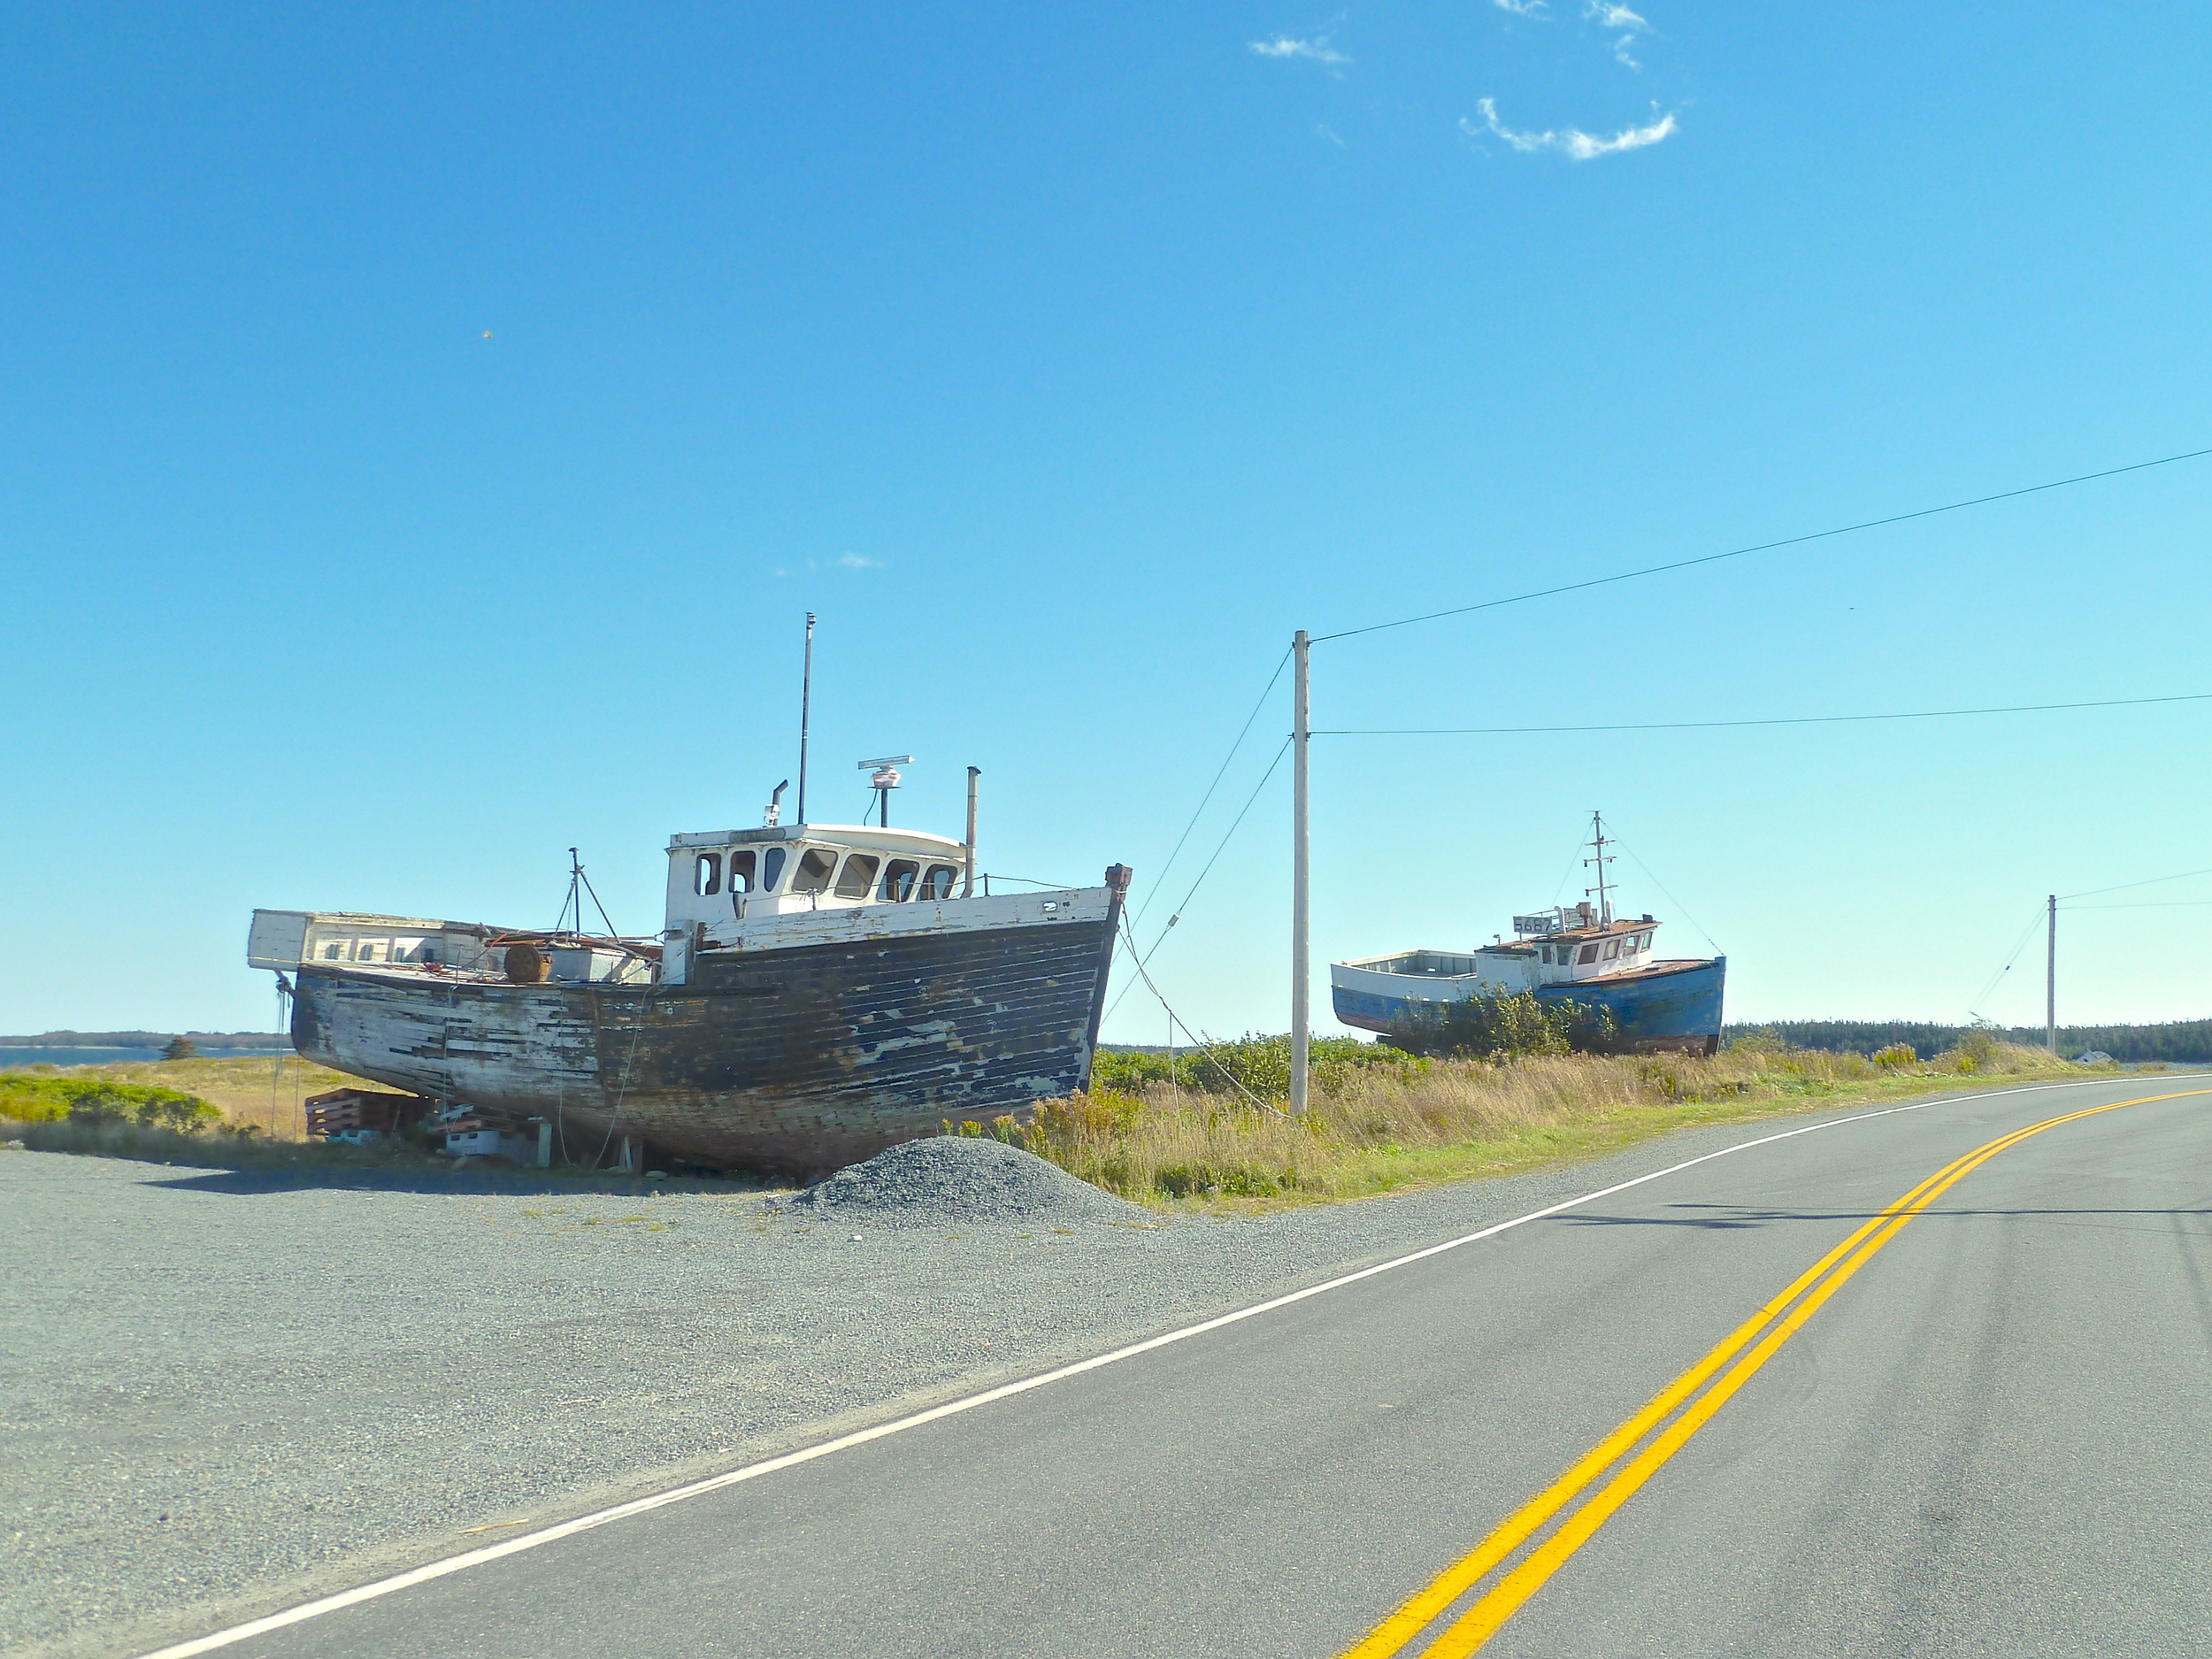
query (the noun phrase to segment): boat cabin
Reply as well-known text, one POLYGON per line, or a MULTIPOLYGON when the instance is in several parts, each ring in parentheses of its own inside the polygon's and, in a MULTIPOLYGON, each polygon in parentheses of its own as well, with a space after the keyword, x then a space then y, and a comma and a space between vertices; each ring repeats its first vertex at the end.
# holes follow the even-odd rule
POLYGON ((961 841, 918 831, 884 827, 808 824, 673 835, 670 841, 666 913, 668 932, 687 933, 700 925, 756 917, 963 896, 971 884, 972 850, 961 841))

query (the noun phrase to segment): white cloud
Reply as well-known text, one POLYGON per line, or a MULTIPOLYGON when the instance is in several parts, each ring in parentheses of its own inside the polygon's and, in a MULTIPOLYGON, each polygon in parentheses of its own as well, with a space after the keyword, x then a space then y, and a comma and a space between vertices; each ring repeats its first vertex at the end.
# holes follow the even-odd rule
POLYGON ((1622 31, 1613 42, 1613 54, 1618 62, 1633 70, 1640 71, 1642 66, 1633 55, 1632 49, 1638 35, 1651 33, 1651 27, 1647 19, 1625 4, 1616 4, 1614 0, 1586 0, 1583 17, 1604 29, 1622 31))
POLYGON ((1317 134, 1340 148, 1345 148, 1345 141, 1332 127, 1325 124, 1317 124, 1315 130, 1317 134))
POLYGON ((1279 35, 1267 41, 1256 41, 1249 43, 1252 50, 1262 57, 1280 59, 1303 58, 1330 65, 1349 64, 1354 60, 1333 48, 1328 35, 1317 35, 1310 39, 1302 39, 1279 35))
POLYGON ((1517 132, 1506 127, 1498 118, 1493 99, 1485 96, 1478 102, 1485 121, 1480 127, 1463 117, 1460 126, 1471 136, 1494 135, 1516 150, 1525 154, 1551 149, 1579 161, 1656 144, 1677 131, 1676 117, 1671 111, 1646 127, 1624 128, 1610 137, 1597 136, 1572 128, 1540 132, 1517 132))
POLYGON ((864 557, 850 551, 839 557, 835 563, 843 567, 852 569, 882 568, 882 561, 864 557))
POLYGON ((1494 4, 1500 9, 1517 16, 1527 17, 1539 17, 1546 10, 1546 0, 1493 0, 1494 4))

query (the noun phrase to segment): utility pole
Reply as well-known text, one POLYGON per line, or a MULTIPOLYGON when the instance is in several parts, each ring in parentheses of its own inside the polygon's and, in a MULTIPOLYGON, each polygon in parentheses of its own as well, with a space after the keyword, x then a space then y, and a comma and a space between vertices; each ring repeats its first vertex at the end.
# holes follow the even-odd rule
POLYGON ((2055 895, 2048 897, 2047 946, 2047 1047, 2052 1055, 2056 1056, 2055 995, 2055 895))
POLYGON ((1309 633, 1301 629, 1294 634, 1294 748, 1293 983, 1291 1045, 1290 1111, 1299 1117, 1308 1110, 1309 1087, 1310 989, 1309 930, 1310 903, 1309 814, 1309 633))

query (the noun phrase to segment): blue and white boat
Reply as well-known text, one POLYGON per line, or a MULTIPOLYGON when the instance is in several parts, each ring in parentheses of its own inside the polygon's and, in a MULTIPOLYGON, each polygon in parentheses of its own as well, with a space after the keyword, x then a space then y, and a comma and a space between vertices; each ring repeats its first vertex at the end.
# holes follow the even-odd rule
POLYGON ((1467 950, 1420 949, 1331 964, 1334 1015, 1347 1025, 1386 1033, 1394 1023, 1438 1011, 1453 1002, 1531 990, 1543 1002, 1571 1002, 1607 1009, 1619 1025, 1619 1048, 1632 1052, 1678 1051, 1710 1055, 1719 1048, 1726 959, 1659 959, 1653 948, 1657 922, 1647 913, 1633 919, 1617 919, 1613 912, 1601 822, 1594 817, 1595 900, 1513 917, 1514 941, 1467 950))

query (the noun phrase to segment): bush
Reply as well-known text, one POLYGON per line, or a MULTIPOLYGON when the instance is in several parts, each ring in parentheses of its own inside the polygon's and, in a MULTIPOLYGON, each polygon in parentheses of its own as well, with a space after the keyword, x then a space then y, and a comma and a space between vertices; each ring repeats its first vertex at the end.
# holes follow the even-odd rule
POLYGON ((0 1074, 0 1117, 26 1124, 65 1120, 89 1124, 117 1122, 193 1133, 220 1123, 220 1110, 198 1096, 173 1089, 117 1083, 103 1078, 48 1077, 0 1074))
POLYGON ((1916 1050, 1910 1043, 1898 1042, 1878 1050, 1870 1056, 1875 1063, 1886 1070, 1899 1070, 1916 1064, 1918 1060, 1916 1050))
MULTIPOLYGON (((1288 1097, 1291 1047, 1287 1034, 1268 1036, 1248 1033, 1241 1039, 1175 1052, 1171 1068, 1166 1053, 1099 1051, 1094 1058, 1090 1091, 1133 1097, 1152 1084, 1171 1084, 1180 1088, 1242 1097, 1246 1093, 1267 1102, 1288 1097)), ((1425 1073, 1428 1060, 1388 1045, 1348 1038, 1311 1038, 1309 1043, 1310 1079, 1317 1092, 1334 1097, 1374 1068, 1383 1068, 1403 1079, 1425 1073)))
POLYGON ((1610 1052, 1618 1041, 1618 1023, 1609 1009, 1571 1002, 1545 1002, 1529 990, 1456 1002, 1421 1010, 1411 1018, 1393 1023, 1387 1037, 1390 1044, 1416 1055, 1498 1059, 1525 1056, 1610 1052))
POLYGON ((161 1053, 163 1060, 172 1062, 202 1057, 199 1050, 188 1038, 180 1035, 173 1038, 161 1053))

